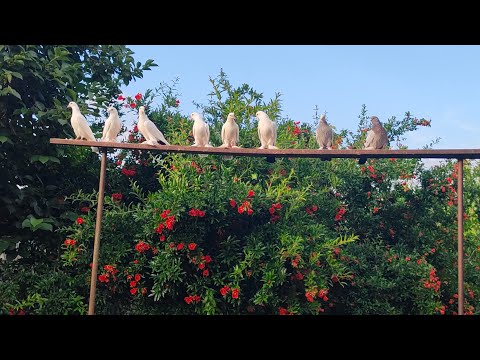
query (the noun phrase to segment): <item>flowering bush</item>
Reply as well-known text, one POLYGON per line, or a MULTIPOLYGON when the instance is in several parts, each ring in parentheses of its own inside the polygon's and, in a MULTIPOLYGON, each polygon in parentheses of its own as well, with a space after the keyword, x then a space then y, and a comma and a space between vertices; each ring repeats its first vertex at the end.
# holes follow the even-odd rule
MULTIPOLYGON (((96 309, 99 314, 273 314, 284 315, 319 314, 455 314, 457 305, 456 258, 456 185, 458 168, 450 161, 428 170, 416 159, 369 160, 360 166, 355 159, 334 159, 330 161, 296 158, 278 158, 271 164, 260 158, 236 157, 229 162, 221 156, 201 156, 142 152, 118 152, 111 170, 123 178, 109 185, 105 199, 96 309)), ((61 229, 66 238, 57 263, 58 269, 50 275, 44 267, 40 281, 62 287, 66 296, 52 299, 46 287, 34 285, 42 304, 23 306, 22 311, 34 313, 80 313, 85 310, 88 298, 96 209, 96 193, 78 192, 67 199, 79 210, 72 217, 72 225, 61 229)), ((279 96, 265 104, 260 95, 246 85, 235 89, 222 72, 212 83, 215 91, 207 105, 201 105, 212 128, 212 143, 218 145, 217 135, 227 112, 235 111, 240 127, 240 141, 243 146, 259 146, 252 114, 263 109, 278 121, 279 147, 316 148, 313 126, 278 117, 281 110, 279 96)), ((480 192, 476 183, 480 170, 478 164, 465 162, 466 314, 474 314, 478 306, 480 259, 478 208, 480 192)), ((175 87, 163 87, 161 104, 156 110, 149 106, 149 116, 173 144, 191 145, 191 125, 179 111, 175 87)), ((407 115, 403 120, 390 119, 387 123, 390 137, 400 141, 405 132, 431 125, 407 115)), ((338 131, 335 143, 337 147, 358 147, 364 134, 362 120, 368 116, 363 107, 358 132, 338 131)), ((23 283, 0 284, 0 298, 7 304, 27 286, 37 282, 25 273, 23 283)), ((125 101, 146 104, 152 92, 125 101)), ((139 141, 137 130, 133 127, 129 141, 139 141)), ((20 310, 9 305, 2 308, 3 312, 20 310)), ((11 277, 10 269, 2 277, 11 277)))

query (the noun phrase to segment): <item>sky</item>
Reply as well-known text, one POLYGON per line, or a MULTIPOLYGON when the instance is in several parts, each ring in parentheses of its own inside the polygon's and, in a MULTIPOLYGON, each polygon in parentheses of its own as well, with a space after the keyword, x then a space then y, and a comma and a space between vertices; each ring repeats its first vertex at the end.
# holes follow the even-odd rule
POLYGON ((478 148, 480 144, 480 46, 440 45, 391 45, 187 45, 129 45, 136 61, 144 62, 150 58, 159 65, 144 73, 144 77, 122 89, 126 95, 134 95, 138 92, 144 93, 146 89, 158 87, 161 82, 171 82, 174 78, 179 77, 180 111, 185 115, 198 110, 191 102, 207 103, 207 94, 212 90, 208 77, 216 77, 222 68, 234 87, 246 83, 262 94, 267 102, 277 91, 282 94, 282 117, 288 117, 296 121, 313 123, 315 105, 323 112, 327 111, 328 121, 338 129, 346 128, 356 131, 362 104, 366 104, 369 116, 375 115, 385 122, 391 115, 402 119, 406 111, 410 111, 413 117, 432 119, 431 128, 421 127, 418 131, 406 134, 407 140, 403 143, 412 149, 421 148, 440 136, 440 142, 432 147, 437 149, 458 148, 478 148))

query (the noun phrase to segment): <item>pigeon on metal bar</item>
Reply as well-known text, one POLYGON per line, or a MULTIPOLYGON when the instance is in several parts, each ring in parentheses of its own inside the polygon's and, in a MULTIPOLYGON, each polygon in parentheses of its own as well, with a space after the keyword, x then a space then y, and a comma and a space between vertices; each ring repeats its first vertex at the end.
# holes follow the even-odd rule
MULTIPOLYGON (((194 121, 192 131, 194 139, 194 144, 191 146, 204 147, 213 147, 209 142, 210 133, 209 129, 209 125, 205 122, 202 116, 198 112, 194 112, 190 114, 190 119, 194 121)), ((204 157, 208 156, 208 154, 198 154, 199 156, 204 157)))
MULTIPOLYGON (((239 135, 239 127, 237 123, 236 124, 236 119, 235 115, 232 111, 231 113, 229 113, 225 122, 222 127, 221 134, 222 143, 221 148, 231 148, 238 147, 239 135)), ((234 156, 227 155, 223 157, 226 160, 232 160, 234 156)))
POLYGON ((321 114, 320 120, 316 130, 316 139, 319 146, 319 149, 327 149, 331 150, 332 149, 333 137, 333 131, 332 129, 327 122, 325 114, 321 114))
POLYGON ((122 125, 120 118, 119 118, 117 109, 111 106, 107 108, 109 116, 105 122, 102 139, 100 140, 104 141, 117 142, 117 136, 121 129, 122 125))
MULTIPOLYGON (((271 120, 265 112, 261 111, 257 111, 256 116, 258 120, 258 134, 261 144, 260 149, 279 149, 275 145, 277 137, 277 126, 275 122, 271 120)), ((266 161, 271 163, 275 162, 275 158, 271 156, 268 156, 266 161)))
MULTIPOLYGON (((83 114, 81 113, 77 103, 71 102, 66 106, 72 110, 71 123, 73 129, 76 136, 75 140, 79 140, 84 139, 90 141, 97 141, 83 114)), ((97 147, 91 147, 92 151, 98 153, 99 151, 97 147)))
POLYGON ((140 106, 139 111, 138 122, 137 126, 139 131, 143 136, 146 140, 142 142, 150 145, 158 145, 159 142, 166 145, 170 145, 162 133, 148 117, 145 112, 145 106, 140 106))
MULTIPOLYGON (((389 144, 388 134, 382 125, 377 116, 371 116, 372 129, 367 133, 367 137, 364 144, 364 150, 371 150, 382 149, 386 148, 389 144)), ((367 158, 363 155, 359 160, 358 164, 364 164, 367 158)))

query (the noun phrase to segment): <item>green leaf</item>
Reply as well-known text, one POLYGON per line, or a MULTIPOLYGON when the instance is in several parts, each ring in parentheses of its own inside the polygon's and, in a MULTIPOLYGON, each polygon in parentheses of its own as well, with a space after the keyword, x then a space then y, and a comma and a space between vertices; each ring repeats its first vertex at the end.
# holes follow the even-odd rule
POLYGON ((39 156, 39 161, 43 164, 44 164, 49 161, 50 157, 48 156, 39 156))
POLYGON ((11 74, 15 77, 20 79, 23 80, 23 77, 21 73, 15 72, 11 72, 11 74))
POLYGON ((9 86, 4 90, 5 93, 9 93, 13 95, 21 100, 21 96, 20 95, 16 90, 9 86))
POLYGON ((37 227, 35 228, 38 229, 48 231, 53 231, 53 226, 51 224, 47 223, 42 223, 37 227))
POLYGON ((7 141, 8 139, 9 141, 8 137, 0 135, 0 142, 3 143, 7 141))
POLYGON ((2 253, 9 247, 10 243, 8 240, 0 239, 0 254, 2 253))
POLYGON ((34 228, 41 224, 42 222, 43 224, 43 219, 37 219, 33 217, 30 220, 30 222, 33 228, 34 228))
POLYGON ((31 227, 31 223, 29 218, 25 219, 22 223, 22 228, 29 228, 31 227))

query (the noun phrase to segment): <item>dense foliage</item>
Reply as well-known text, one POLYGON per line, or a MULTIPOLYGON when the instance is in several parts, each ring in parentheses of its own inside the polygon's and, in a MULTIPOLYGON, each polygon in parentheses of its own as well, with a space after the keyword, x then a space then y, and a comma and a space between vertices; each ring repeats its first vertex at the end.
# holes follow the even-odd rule
MULTIPOLYGON (((198 156, 122 150, 111 155, 108 167, 96 310, 100 314, 454 314, 456 310, 456 191, 457 169, 451 161, 427 170, 419 160, 370 160, 363 166, 353 159, 330 160, 287 158, 270 163, 261 158, 236 157, 227 161, 221 156, 198 156)), ((41 261, 33 262, 30 257, 3 264, 0 285, 0 304, 2 313, 57 314, 85 314, 88 300, 97 196, 95 191, 79 186, 63 200, 76 212, 68 223, 51 226, 63 238, 63 244, 41 261)), ((279 125, 278 147, 283 148, 316 148, 313 125, 281 117, 281 95, 269 101, 245 83, 235 88, 223 72, 211 80, 213 89, 208 104, 197 104, 210 124, 213 144, 220 145, 219 133, 227 114, 235 111, 240 128, 240 142, 243 147, 259 146, 254 115, 257 110, 265 110, 279 125)), ((135 96, 120 97, 117 103, 133 109, 146 104, 148 114, 172 144, 192 145, 191 123, 182 111, 174 82, 135 96), (160 105, 153 107, 155 97, 160 105)), ((467 161, 465 170, 466 313, 473 314, 478 306, 480 251, 478 216, 480 195, 477 184, 480 167, 467 161)), ((367 108, 363 105, 357 130, 336 130, 335 147, 361 147, 368 124, 367 108)), ((403 119, 388 118, 385 124, 392 141, 400 142, 408 132, 431 123, 407 114, 403 119)), ((142 140, 135 125, 131 125, 127 138, 130 143, 142 140)), ((87 165, 94 177, 98 173, 98 162, 87 165)), ((74 181, 67 172, 61 176, 64 182, 74 181)))

